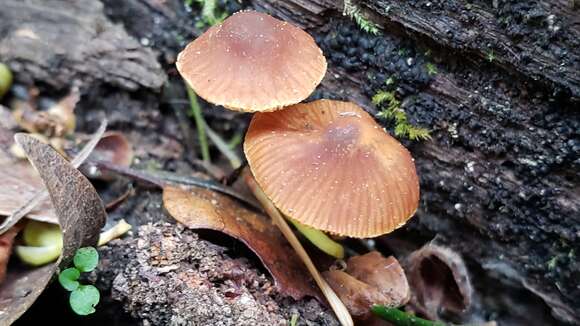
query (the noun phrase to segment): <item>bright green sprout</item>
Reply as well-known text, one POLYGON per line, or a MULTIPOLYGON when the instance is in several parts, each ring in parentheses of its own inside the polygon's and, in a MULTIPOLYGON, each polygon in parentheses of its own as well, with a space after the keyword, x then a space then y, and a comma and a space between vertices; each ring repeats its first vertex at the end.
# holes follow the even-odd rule
POLYGON ((94 307, 99 303, 100 298, 100 294, 98 289, 92 285, 83 285, 78 282, 81 272, 89 272, 95 269, 98 264, 99 257, 96 249, 92 247, 84 247, 77 250, 73 259, 74 267, 68 268, 59 273, 58 280, 65 290, 71 291, 69 302, 72 309, 77 315, 88 315, 94 313, 95 311, 94 307))
POLYGON ((447 324, 439 321, 434 321, 426 320, 404 312, 400 310, 395 308, 391 308, 381 305, 372 305, 371 311, 380 318, 389 322, 396 326, 447 326, 447 324))
POLYGON ((374 35, 379 35, 380 31, 378 25, 364 17, 359 8, 350 1, 352 0, 344 0, 344 7, 343 14, 353 19, 360 29, 367 33, 374 35))
POLYGON ((416 127, 409 123, 405 112, 401 108, 400 101, 396 99, 393 91, 380 91, 372 97, 372 102, 378 107, 382 107, 381 111, 377 114, 377 117, 387 120, 393 120, 395 123, 395 135, 399 137, 405 137, 413 141, 422 140, 426 140, 431 138, 429 130, 420 127, 416 127))

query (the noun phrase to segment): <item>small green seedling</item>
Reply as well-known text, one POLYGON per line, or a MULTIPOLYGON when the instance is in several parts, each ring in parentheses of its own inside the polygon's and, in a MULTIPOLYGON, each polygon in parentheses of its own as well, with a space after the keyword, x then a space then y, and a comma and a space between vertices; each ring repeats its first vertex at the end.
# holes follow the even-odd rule
POLYGON ((91 272, 98 264, 99 257, 96 249, 92 247, 85 247, 77 250, 77 251, 73 259, 74 267, 68 268, 59 273, 58 280, 64 289, 71 292, 69 302, 72 309, 77 315, 88 315, 95 312, 94 307, 100 302, 100 294, 98 289, 92 285, 84 285, 79 283, 78 280, 82 272, 91 272))

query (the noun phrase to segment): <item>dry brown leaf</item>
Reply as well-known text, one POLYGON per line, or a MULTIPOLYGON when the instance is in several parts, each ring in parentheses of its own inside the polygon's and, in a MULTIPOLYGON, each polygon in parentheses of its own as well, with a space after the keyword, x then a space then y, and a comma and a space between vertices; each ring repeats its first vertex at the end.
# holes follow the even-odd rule
POLYGON ((5 282, 0 285, 0 325, 9 325, 19 318, 34 302, 47 285, 57 268, 68 266, 71 258, 79 247, 96 245, 100 230, 104 224, 106 216, 102 203, 95 190, 87 179, 65 159, 49 146, 32 137, 21 134, 16 136, 17 141, 25 151, 29 159, 40 175, 49 193, 63 232, 63 241, 64 245, 62 254, 56 263, 32 270, 15 269, 8 271, 5 282))
MULTIPOLYGON (((31 219, 57 224, 58 220, 52 208, 52 204, 47 200, 48 194, 43 188, 42 183, 35 170, 30 164, 12 159, 3 148, 7 147, 7 143, 6 136, 12 134, 11 131, 4 129, 0 125, 0 136, 4 135, 4 138, 0 139, 0 174, 0 179, 6 187, 0 188, 0 215, 9 215, 0 225, 0 233, 4 232, 26 215, 31 219)), ((107 122, 103 121, 98 129, 95 133, 74 159, 70 162, 75 168, 82 164, 94 148, 106 129, 107 122)))
POLYGON ((276 285, 280 292, 297 300, 307 296, 320 297, 307 270, 280 232, 265 216, 250 211, 228 197, 206 189, 194 188, 186 190, 171 186, 165 186, 163 193, 163 199, 164 205, 168 212, 179 222, 190 228, 197 229, 209 229, 222 232, 243 242, 259 257, 274 279, 276 285))
POLYGON ((396 259, 392 255, 386 258, 376 251, 373 251, 366 254, 352 257, 348 260, 346 272, 356 278, 372 286, 388 299, 388 305, 395 307, 401 306, 408 302, 410 298, 410 290, 404 270, 396 259))
MULTIPOLYGON (((27 161, 17 160, 4 156, 4 158, 0 158, 0 184, 2 184, 0 191, 0 216, 7 216, 11 214, 22 206, 34 196, 44 187, 41 179, 30 164, 27 161)), ((27 214, 27 217, 40 221, 56 224, 58 220, 52 207, 51 201, 45 200, 27 214)))
POLYGON ((330 285, 337 293, 348 308, 352 315, 364 319, 370 317, 370 307, 374 304, 380 304, 392 307, 396 307, 404 305, 409 299, 410 295, 409 286, 404 272, 397 260, 393 256, 386 258, 379 253, 374 251, 367 254, 350 258, 347 263, 347 267, 345 271, 337 270, 331 270, 324 273, 324 275, 330 285))
POLYGON ((411 299, 411 305, 417 312, 432 320, 441 320, 441 314, 449 313, 459 315, 465 313, 471 306, 473 291, 465 264, 458 254, 448 248, 436 245, 429 244, 412 253, 408 258, 406 266, 413 295, 411 299))

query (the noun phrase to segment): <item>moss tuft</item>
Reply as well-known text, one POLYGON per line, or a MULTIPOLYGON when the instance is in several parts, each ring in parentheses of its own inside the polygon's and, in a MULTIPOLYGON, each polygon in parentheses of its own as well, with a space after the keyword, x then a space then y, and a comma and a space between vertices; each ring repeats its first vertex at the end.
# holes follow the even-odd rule
POLYGON ((373 96, 372 101, 380 110, 376 117, 386 120, 392 120, 395 125, 394 132, 397 137, 404 137, 414 141, 426 140, 431 138, 429 130, 425 129, 425 128, 413 126, 408 120, 405 112, 401 108, 400 101, 396 99, 395 95, 393 91, 380 91, 373 96))

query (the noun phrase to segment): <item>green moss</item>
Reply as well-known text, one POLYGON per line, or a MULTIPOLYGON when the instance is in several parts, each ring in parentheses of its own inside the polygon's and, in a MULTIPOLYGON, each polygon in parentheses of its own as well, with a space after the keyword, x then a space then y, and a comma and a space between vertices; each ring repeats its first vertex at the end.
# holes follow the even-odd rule
POLYGON ((397 137, 404 137, 414 141, 430 139, 431 138, 429 130, 425 129, 425 128, 413 126, 408 120, 405 112, 401 108, 400 100, 397 100, 393 91, 380 91, 373 96, 372 101, 380 110, 376 117, 386 120, 390 120, 394 122, 395 126, 394 132, 397 137))
POLYGON ((380 30, 377 24, 369 20, 362 14, 360 9, 349 0, 344 0, 344 7, 343 14, 353 19, 360 29, 366 32, 375 35, 380 35, 380 30))
POLYGON ((437 68, 434 64, 430 63, 427 63, 425 66, 426 72, 427 70, 428 75, 433 76, 437 74, 438 72, 437 68))
POLYGON ((201 11, 200 20, 196 23, 196 27, 201 29, 210 26, 221 23, 227 16, 227 12, 221 12, 217 6, 217 0, 184 0, 184 4, 189 7, 193 7, 195 3, 196 4, 201 7, 201 11))

